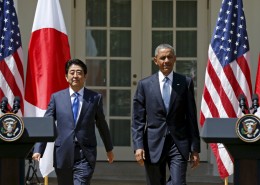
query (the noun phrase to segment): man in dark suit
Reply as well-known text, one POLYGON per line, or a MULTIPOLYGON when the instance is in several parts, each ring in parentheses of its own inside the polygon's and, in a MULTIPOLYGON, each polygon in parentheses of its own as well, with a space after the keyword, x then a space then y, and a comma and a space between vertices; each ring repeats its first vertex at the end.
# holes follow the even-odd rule
MULTIPOLYGON (((97 144, 95 132, 95 126, 97 127, 107 152, 108 162, 113 163, 114 155, 112 151, 113 147, 109 130, 103 111, 102 95, 84 87, 84 84, 87 77, 87 67, 81 60, 75 59, 67 61, 65 68, 66 76, 65 74, 66 79, 69 84, 69 88, 60 91, 52 95, 46 112, 44 117, 53 117, 56 122, 57 137, 54 146, 54 166, 58 182, 59 185, 89 185, 94 171, 97 153, 96 148, 97 144), (77 112, 73 110, 77 108, 77 112)), ((47 143, 37 143, 34 148, 33 155, 33 160, 40 160, 40 158, 43 154, 47 143)))
POLYGON ((186 172, 189 159, 192 164, 192 168, 196 167, 199 163, 200 141, 197 118, 196 106, 194 96, 194 86, 191 78, 173 72, 174 63, 176 62, 176 58, 174 48, 167 44, 161 44, 156 48, 155 53, 154 62, 159 68, 159 72, 152 75, 139 81, 133 101, 133 109, 132 132, 133 143, 136 159, 140 165, 145 165, 147 185, 166 185, 166 163, 170 171, 170 176, 167 182, 167 185, 186 185, 186 172))

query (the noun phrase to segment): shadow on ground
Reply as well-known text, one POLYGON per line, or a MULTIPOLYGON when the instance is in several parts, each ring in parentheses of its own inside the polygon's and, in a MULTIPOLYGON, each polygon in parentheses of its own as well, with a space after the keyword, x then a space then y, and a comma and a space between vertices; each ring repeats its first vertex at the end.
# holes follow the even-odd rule
MULTIPOLYGON (((91 185, 145 185, 145 178, 144 167, 139 166, 136 162, 114 162, 113 164, 109 164, 106 162, 97 162, 95 171, 91 185)), ((206 163, 202 163, 195 169, 188 169, 187 174, 187 185, 225 185, 222 179, 216 176, 213 176, 213 170, 212 165, 206 163)), ((57 185, 56 177, 48 177, 48 185, 57 185)), ((39 178, 42 185, 44 185, 44 181, 43 178, 39 178)), ((227 185, 233 185, 231 182, 227 185)))

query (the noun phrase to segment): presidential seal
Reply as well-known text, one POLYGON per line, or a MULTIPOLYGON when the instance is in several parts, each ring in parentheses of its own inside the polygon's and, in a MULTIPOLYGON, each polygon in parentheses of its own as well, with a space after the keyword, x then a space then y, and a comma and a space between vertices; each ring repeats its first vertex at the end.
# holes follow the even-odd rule
POLYGON ((238 119, 238 120, 236 124, 236 132, 239 138, 244 141, 250 143, 258 141, 260 138, 260 118, 252 114, 248 114, 238 119))
POLYGON ((5 141, 10 142, 15 141, 21 137, 24 131, 24 124, 20 117, 12 113, 7 113, 0 117, 0 139, 4 140, 5 141))

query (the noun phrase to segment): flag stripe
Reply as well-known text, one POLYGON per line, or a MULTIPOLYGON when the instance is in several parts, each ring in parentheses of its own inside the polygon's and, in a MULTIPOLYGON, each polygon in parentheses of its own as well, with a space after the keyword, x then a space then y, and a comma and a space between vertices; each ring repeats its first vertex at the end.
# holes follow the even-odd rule
POLYGON ((225 148, 223 148, 224 150, 220 150, 219 149, 218 145, 220 144, 218 143, 211 143, 210 146, 211 147, 214 154, 219 167, 222 169, 220 169, 221 173, 221 176, 229 176, 229 174, 232 174, 233 163, 230 157, 229 157, 225 160, 226 159, 222 156, 222 152, 224 151, 225 155, 226 154, 228 153, 225 151, 225 148), (228 160, 230 162, 224 162, 223 164, 223 161, 226 161, 228 160), (226 166, 229 164, 231 164, 231 166, 226 166))
MULTIPOLYGON (((224 73, 225 73, 230 85, 231 85, 232 91, 234 92, 235 96, 236 97, 237 97, 243 92, 238 83, 237 78, 236 78, 230 65, 227 65, 224 69, 224 73)), ((233 115, 229 116, 230 117, 236 117, 236 113, 234 111, 233 115)), ((237 67, 237 66, 234 61, 233 65, 237 67)), ((231 105, 232 107, 232 104, 231 105)))
POLYGON ((20 78, 22 82, 23 85, 24 83, 24 75, 23 64, 21 59, 23 56, 20 57, 19 54, 20 56, 19 52, 21 52, 21 46, 13 55, 14 59, 16 62, 17 68, 19 72, 20 78))
POLYGON ((8 57, 5 59, 5 63, 7 67, 5 67, 6 73, 9 75, 7 76, 6 77, 7 81, 9 81, 9 85, 11 88, 13 84, 15 86, 12 88, 16 89, 16 93, 18 91, 20 91, 20 93, 23 93, 23 81, 21 76, 17 67, 17 62, 13 56, 18 52, 15 52, 14 55, 12 55, 8 57))
MULTIPOLYGON (((240 86, 245 86, 246 90, 247 91, 242 93, 245 93, 243 94, 247 95, 247 93, 245 92, 250 92, 249 94, 252 94, 252 88, 251 77, 248 75, 246 74, 250 74, 250 69, 248 64, 247 66, 247 61, 249 61, 249 59, 247 59, 248 54, 246 52, 245 54, 237 59, 237 62, 240 67, 243 76, 237 79, 241 81, 239 81, 239 84, 243 84, 240 86)), ((252 97, 247 97, 247 99, 249 99, 252 97)))
MULTIPOLYGON (((221 101, 221 98, 216 90, 210 77, 209 78, 208 70, 206 70, 205 77, 205 86, 204 90, 210 94, 211 99, 205 99, 206 103, 208 103, 209 106, 210 104, 209 109, 208 109, 203 106, 206 104, 202 104, 201 108, 205 115, 207 115, 210 117, 216 117, 220 116, 220 113, 223 117, 227 117, 226 113, 221 101), (216 108, 215 110, 213 106, 214 104, 216 108), (212 106, 213 108, 213 109, 210 109, 212 106), (208 101, 210 102, 207 102, 208 101)), ((203 99, 204 101, 204 96, 203 99)))
POLYGON ((229 173, 227 171, 227 169, 226 169, 224 164, 225 164, 225 162, 223 163, 222 159, 221 161, 220 153, 217 146, 217 143, 211 143, 210 146, 212 150, 214 155, 216 158, 216 160, 220 173, 221 176, 225 176, 225 177, 229 176, 229 173))
POLYGON ((203 113, 203 111, 201 111, 200 114, 200 125, 203 126, 205 121, 205 117, 203 113))
MULTIPOLYGON (((217 70, 214 70, 213 65, 210 60, 210 63, 208 65, 208 69, 207 67, 208 73, 217 92, 221 97, 220 101, 221 101, 226 113, 228 114, 228 117, 234 117, 235 113, 232 105, 228 97, 224 88, 221 83, 220 79, 219 79, 217 74, 216 73, 217 70)), ((223 72, 222 75, 218 75, 221 77, 219 78, 223 77, 223 72)))
MULTIPOLYGON (((216 105, 215 105, 213 100, 207 88, 205 86, 204 91, 204 96, 203 100, 205 99, 204 103, 202 104, 207 104, 206 110, 205 110, 202 112, 209 111, 210 111, 210 114, 212 114, 214 118, 215 117, 219 117, 218 109, 217 109, 216 105)), ((209 112, 206 113, 208 116, 209 112)))

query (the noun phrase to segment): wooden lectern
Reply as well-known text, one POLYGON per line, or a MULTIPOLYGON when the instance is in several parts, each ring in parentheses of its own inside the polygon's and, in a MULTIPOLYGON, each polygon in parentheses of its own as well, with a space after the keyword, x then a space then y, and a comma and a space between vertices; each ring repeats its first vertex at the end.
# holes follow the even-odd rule
POLYGON ((207 118, 203 126, 201 133, 201 138, 207 143, 222 143, 226 148, 233 158, 234 160, 234 185, 260 185, 260 140, 252 143, 245 142, 240 139, 237 135, 235 129, 236 123, 238 119, 236 118, 207 118))
POLYGON ((20 177, 19 171, 24 171, 24 169, 19 169, 21 165, 19 165, 21 159, 25 159, 31 151, 33 147, 36 142, 52 142, 55 140, 56 136, 55 130, 55 126, 53 118, 39 117, 25 117, 21 119, 24 121, 24 131, 22 136, 17 140, 12 142, 8 142, 1 140, 0 141, 0 185, 8 185, 15 184, 20 185, 21 179, 24 180, 24 176, 20 177))

